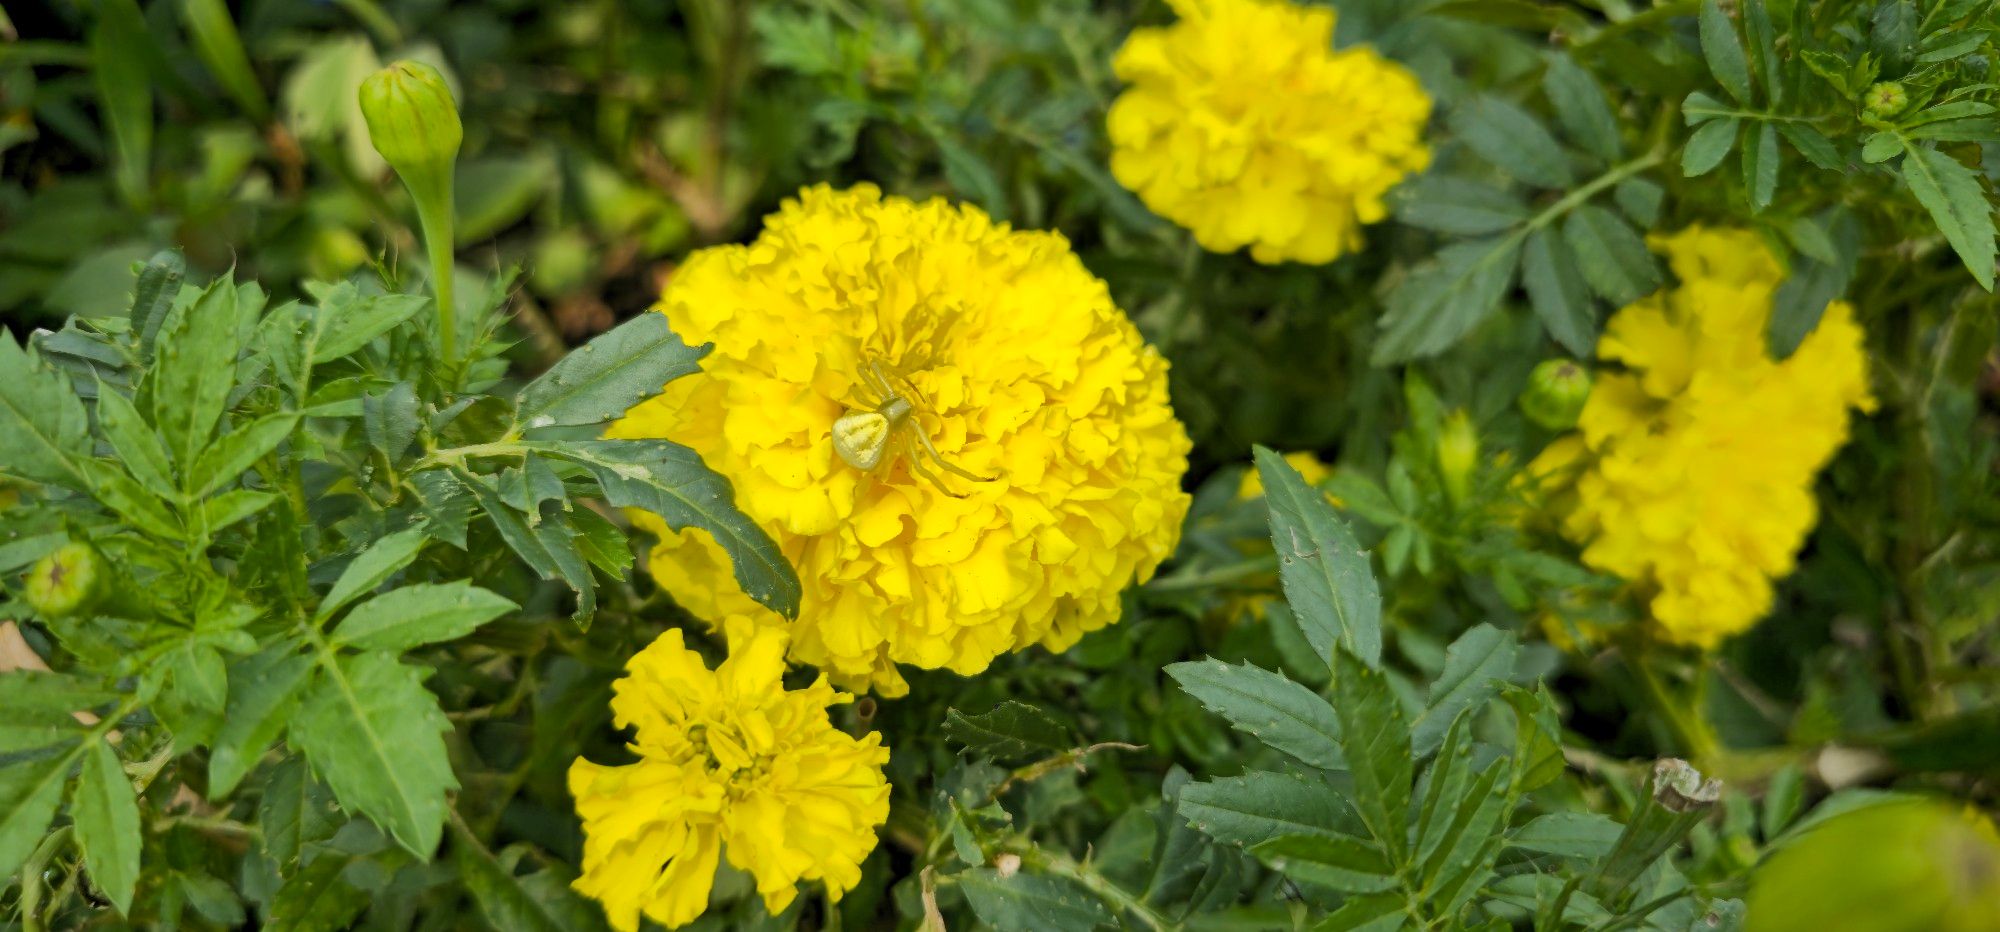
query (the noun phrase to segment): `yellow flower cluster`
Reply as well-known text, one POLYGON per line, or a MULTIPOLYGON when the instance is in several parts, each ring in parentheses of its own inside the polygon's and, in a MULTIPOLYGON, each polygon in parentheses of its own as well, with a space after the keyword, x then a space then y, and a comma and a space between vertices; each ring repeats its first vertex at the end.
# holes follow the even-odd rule
POLYGON ((826 710, 853 697, 834 691, 823 676, 807 688, 788 692, 783 685, 785 637, 782 631, 740 623, 730 633, 732 655, 713 671, 684 644, 681 630, 669 631, 630 660, 611 701, 616 725, 636 729, 630 748, 640 758, 633 764, 609 767, 578 758, 569 771, 569 786, 587 835, 577 890, 602 902, 613 928, 633 932, 642 914, 670 929, 694 921, 706 908, 719 857, 726 851, 730 864, 751 874, 770 914, 778 914, 794 899, 799 881, 821 880, 834 900, 860 882, 860 863, 876 847, 876 830, 888 816, 888 788, 882 769, 890 755, 876 732, 858 740, 834 728, 826 710))
POLYGON ((1385 217, 1384 196, 1408 175, 1426 168, 1430 155, 1421 137, 1432 103, 1413 74, 1367 47, 1332 50, 1335 11, 1275 0, 1169 0, 1181 19, 1169 27, 1135 29, 1113 60, 1115 74, 1130 85, 1114 102, 1108 117, 1112 173, 1155 212, 1190 230, 1205 249, 1227 253, 1248 246, 1258 262, 1325 263, 1361 247, 1361 226, 1385 217))
POLYGON ((1814 476, 1848 438, 1850 409, 1872 410, 1863 335, 1847 303, 1832 303, 1813 334, 1785 362, 1773 361, 1766 351, 1765 330, 1781 268, 1760 239, 1751 232, 1694 228, 1655 240, 1681 283, 1624 308, 1610 320, 1599 348, 1600 357, 1626 367, 1600 376, 1580 417, 1579 431, 1549 446, 1532 468, 1539 476, 1573 476, 1573 488, 1558 499, 1564 533, 1582 545, 1585 564, 1628 580, 1649 604, 1653 635, 1667 642, 1706 648, 1752 625, 1771 608, 1772 580, 1790 573, 1797 550, 1816 520, 1814 476))
MULTIPOLYGON (((842 687, 904 693, 897 663, 975 674, 1001 654, 1038 643, 1057 651, 1119 618, 1121 589, 1149 577, 1176 545, 1190 498, 1179 488, 1191 443, 1168 405, 1165 361, 1140 335, 1059 234, 1015 231, 973 208, 887 197, 866 184, 847 191, 810 188, 771 217, 755 243, 700 250, 678 271, 658 306, 689 343, 715 342, 702 374, 677 381, 611 428, 612 437, 666 437, 690 446, 734 484, 741 507, 774 537, 803 580, 804 596, 792 640, 793 658, 825 668, 842 687), (835 449, 835 421, 885 404, 881 382, 911 407, 883 461, 864 472, 835 449), (941 462, 985 481, 950 474, 941 462)), ((638 522, 662 536, 650 559, 652 574, 692 613, 719 627, 734 618, 786 625, 735 587, 720 548, 702 531, 672 533, 648 515, 638 522)))

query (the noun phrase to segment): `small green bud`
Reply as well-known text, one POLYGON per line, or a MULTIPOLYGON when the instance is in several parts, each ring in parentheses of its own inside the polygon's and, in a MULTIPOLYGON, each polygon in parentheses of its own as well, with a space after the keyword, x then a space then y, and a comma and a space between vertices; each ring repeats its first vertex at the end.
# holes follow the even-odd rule
POLYGON ((2000 835, 1985 816, 1960 804, 1919 799, 1871 805, 1830 818, 1769 855, 1752 876, 1744 927, 1749 932, 1817 932, 1834 928, 1854 932, 1985 932, 1994 928, 1994 917, 2000 916, 2000 835))
POLYGON ((105 573, 101 558, 87 543, 71 542, 61 546, 34 564, 24 580, 25 599, 37 614, 49 618, 63 618, 86 611, 97 601, 103 590, 105 573))
POLYGON ((1909 100, 1905 87, 1900 82, 1877 82, 1864 91, 1863 100, 1864 115, 1875 120, 1886 120, 1896 117, 1908 106, 1909 100))
POLYGON ((1446 417, 1437 438, 1436 460, 1448 495, 1453 502, 1463 501, 1469 491, 1470 479, 1479 457, 1479 439, 1477 430, 1466 411, 1459 408, 1446 417))
POLYGON ((408 183, 414 174, 448 172, 462 145, 463 132, 459 114, 450 91, 441 74, 432 65, 406 60, 387 66, 362 81, 358 99, 375 149, 408 183))
POLYGON ((1580 364, 1567 360, 1553 359, 1540 363, 1530 374, 1527 387, 1518 398, 1518 405, 1523 414, 1536 424, 1551 430, 1562 431, 1575 426, 1589 396, 1592 380, 1590 371, 1580 364))

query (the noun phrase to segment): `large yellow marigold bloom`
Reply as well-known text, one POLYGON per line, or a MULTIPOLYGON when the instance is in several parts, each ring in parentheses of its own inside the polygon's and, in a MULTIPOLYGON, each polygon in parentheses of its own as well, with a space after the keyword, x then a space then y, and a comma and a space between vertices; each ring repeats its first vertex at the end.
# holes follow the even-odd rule
POLYGON ((720 855, 753 876, 768 910, 775 915, 792 903, 799 881, 821 880, 834 900, 859 882, 861 861, 876 847, 876 830, 888 816, 888 788, 882 769, 890 755, 876 732, 858 740, 834 728, 826 710, 853 697, 835 691, 822 676, 808 688, 788 692, 783 686, 785 635, 779 630, 740 624, 731 633, 732 655, 713 671, 684 644, 681 630, 670 630, 630 660, 611 701, 616 725, 636 729, 630 748, 640 759, 631 765, 603 766, 580 758, 570 767, 569 782, 585 832, 583 870, 574 887, 601 902, 613 927, 632 932, 643 915, 669 928, 687 924, 705 911, 720 855))
MULTIPOLYGON (((685 339, 716 345, 699 375, 676 381, 611 428, 613 437, 664 437, 686 444, 733 482, 740 505, 773 536, 805 584, 791 655, 826 669, 842 686, 902 694, 898 663, 976 674, 1000 654, 1038 643, 1057 651, 1119 618, 1121 589, 1147 578, 1173 550, 1190 500, 1180 487, 1190 443, 1168 405, 1165 360, 1148 345, 1059 234, 1015 231, 974 208, 882 196, 872 185, 846 190, 810 188, 771 217, 755 243, 700 250, 679 270, 658 305, 685 339), (865 472, 837 456, 830 431, 842 415, 869 407, 868 372, 878 365, 915 407, 911 422, 949 463, 989 482, 942 474, 942 488, 912 470, 942 471, 914 448, 865 472)), ((662 536, 649 561, 654 577, 692 613, 718 626, 740 617, 768 626, 788 624, 737 589, 720 548, 699 529, 676 534, 643 515, 639 522, 662 536)))
POLYGON ((1248 246, 1258 262, 1325 263, 1361 247, 1361 227, 1385 218, 1384 195, 1430 161, 1421 135, 1432 105, 1413 73, 1364 46, 1333 51, 1334 10, 1272 0, 1169 0, 1181 19, 1169 27, 1135 29, 1113 60, 1115 74, 1130 85, 1114 102, 1108 116, 1112 173, 1155 212, 1190 230, 1205 249, 1226 253, 1248 246))
POLYGON ((1533 467, 1540 475, 1573 475, 1573 488, 1558 500, 1564 533, 1582 545, 1585 564, 1631 581, 1650 609, 1653 635, 1667 642, 1706 648, 1750 626, 1770 610, 1773 580, 1791 572, 1797 550, 1816 521, 1814 477, 1848 438, 1850 409, 1872 410, 1863 334, 1846 302, 1831 303, 1818 327, 1787 361, 1774 361, 1766 351, 1766 324, 1783 270, 1753 232, 1696 228, 1656 239, 1681 283, 1623 308, 1609 321, 1598 355, 1625 368, 1601 375, 1582 413, 1578 432, 1550 446, 1533 467))

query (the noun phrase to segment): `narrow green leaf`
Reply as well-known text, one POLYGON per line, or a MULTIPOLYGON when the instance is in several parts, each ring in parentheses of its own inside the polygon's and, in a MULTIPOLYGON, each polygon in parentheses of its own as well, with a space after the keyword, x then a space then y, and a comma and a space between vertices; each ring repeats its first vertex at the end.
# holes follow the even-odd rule
POLYGON ((142 841, 140 819, 133 788, 117 756, 108 743, 98 740, 85 752, 82 770, 76 785, 71 810, 76 836, 94 885, 109 898, 122 915, 128 915, 139 876, 142 841))
POLYGON ((644 313, 595 338, 570 354, 521 390, 518 399, 517 421, 530 429, 597 424, 613 420, 637 403, 660 393, 668 382, 699 371, 699 362, 712 348, 712 343, 691 348, 674 332, 664 313, 644 313))
POLYGON ((229 795, 282 732, 296 705, 297 697, 309 683, 313 665, 311 659, 298 653, 297 644, 289 641, 236 661, 226 677, 229 685, 224 721, 210 749, 208 798, 220 798, 229 795))
POLYGON ((1607 856, 1624 828, 1607 816, 1590 812, 1554 812, 1541 815, 1509 833, 1506 847, 1525 851, 1595 861, 1607 856))
POLYGON ((1809 161, 1817 167, 1829 170, 1842 170, 1845 166, 1845 161, 1840 152, 1824 134, 1810 125, 1789 122, 1777 124, 1779 132, 1809 161))
POLYGON ((1385 300, 1385 311, 1379 322, 1382 332, 1371 358, 1377 366, 1434 354, 1450 347, 1493 313, 1513 282, 1521 245, 1519 236, 1507 235, 1453 244, 1439 251, 1434 259, 1410 269, 1385 300))
POLYGON ((735 506, 729 481, 706 466, 696 452, 665 440, 602 440, 568 442, 542 451, 581 464, 596 477, 609 504, 637 508, 659 515, 673 530, 693 526, 708 531, 730 557, 737 582, 748 596, 789 619, 796 616, 802 587, 794 570, 769 536, 735 506))
POLYGON ((313 777, 304 758, 292 755, 274 764, 264 784, 258 808, 262 847, 283 876, 293 873, 305 844, 330 837, 340 825, 339 808, 330 791, 313 777))
POLYGON ((344 284, 322 296, 316 318, 321 329, 312 351, 311 362, 316 364, 336 360, 350 355, 432 305, 429 297, 404 293, 360 296, 350 284, 344 284))
POLYGON ((1409 225, 1461 236, 1479 236, 1503 231, 1526 221, 1530 215, 1527 205, 1519 196, 1494 184, 1451 175, 1428 174, 1399 186, 1390 196, 1397 220, 1409 225))
POLYGON ((1994 285, 1995 228, 1991 203, 1984 187, 1973 172, 1948 155, 1935 149, 1911 146, 1902 164, 1902 176, 1917 199, 1926 209, 1980 285, 1990 292, 1994 285))
POLYGON ((97 407, 98 423, 105 437, 126 467, 145 489, 164 499, 178 498, 179 489, 173 478, 172 467, 166 450, 157 436, 129 400, 116 390, 99 381, 97 407))
POLYGON ((1164 669, 1190 694, 1212 711, 1225 717, 1233 726, 1311 766, 1329 770, 1342 769, 1347 763, 1341 752, 1340 720, 1326 700, 1282 675, 1246 664, 1233 665, 1212 659, 1171 664, 1164 669))
POLYGON ((1742 161, 1746 191, 1754 214, 1770 205, 1775 194, 1779 176, 1779 155, 1777 130, 1771 122, 1763 122, 1746 135, 1742 161))
POLYGON ((1340 746, 1354 780, 1354 806, 1372 835, 1398 864, 1404 861, 1407 853, 1407 827, 1414 764, 1411 751, 1410 734, 1400 703, 1388 683, 1385 674, 1343 649, 1334 653, 1334 690, 1332 703, 1340 728, 1340 746))
POLYGON ((181 0, 181 17, 198 54, 211 73, 251 119, 261 123, 269 117, 270 103, 252 69, 240 37, 225 0, 181 0))
POLYGON ((1467 630, 1447 650, 1443 670, 1430 686, 1427 708, 1417 716, 1411 727, 1413 753, 1420 759, 1436 750, 1453 721, 1465 710, 1482 706, 1498 692, 1500 682, 1512 673, 1517 652, 1517 638, 1512 632, 1504 631, 1487 624, 1479 624, 1467 630))
POLYGON ((277 412, 236 428, 219 437, 202 452, 190 474, 191 494, 196 497, 205 496, 233 481, 287 438, 298 424, 298 415, 288 412, 277 412))
POLYGON ((79 463, 91 455, 87 413, 65 379, 42 363, 38 352, 25 349, 10 336, 0 335, 0 371, 8 374, 0 380, 0 473, 38 482, 83 489, 79 463))
POLYGON ((114 698, 116 694, 80 678, 66 674, 17 669, 0 673, 0 723, 29 724, 73 724, 72 713, 100 708, 114 698))
POLYGON ((429 538, 420 527, 386 535, 374 542, 351 561, 322 600, 314 617, 318 620, 324 620, 350 601, 373 590, 414 560, 429 538))
POLYGON ((1075 747, 1078 741, 1070 728, 1044 709, 1014 700, 1003 700, 998 706, 985 713, 968 715, 955 708, 948 710, 942 728, 945 738, 969 750, 1000 760, 1017 759, 1064 751, 1075 747))
POLYGON ((125 472, 118 463, 103 459, 87 459, 76 463, 90 493, 134 528, 157 538, 177 541, 184 535, 180 523, 165 507, 158 496, 146 489, 125 472))
POLYGON ((1329 660, 1337 642, 1371 664, 1379 663, 1381 652, 1381 599, 1366 553, 1320 489, 1305 482, 1304 477, 1270 449, 1258 445, 1253 452, 1263 486, 1273 547, 1279 558, 1281 579, 1291 613, 1319 657, 1329 660))
POLYGON ((1340 907, 1311 928, 1311 932, 1397 932, 1405 927, 1407 919, 1405 893, 1378 893, 1347 898, 1340 907))
POLYGON ((0 767, 0 876, 12 876, 41 840, 54 816, 61 801, 64 782, 70 767, 80 752, 79 746, 73 745, 66 749, 46 751, 25 760, 17 760, 0 767))
POLYGON ((1452 112, 1448 122, 1452 130, 1480 157, 1523 183, 1542 188, 1558 189, 1570 186, 1575 180, 1568 157, 1549 131, 1526 110, 1498 96, 1480 95, 1452 112))
POLYGON ((1734 24, 1722 10, 1716 0, 1703 0, 1700 12, 1700 36, 1701 46, 1711 72, 1727 92, 1738 102, 1747 106, 1753 103, 1753 98, 1748 61, 1734 24))
POLYGON ((1665 192, 1659 184, 1646 178, 1631 178, 1619 183, 1614 190, 1614 201, 1627 216, 1642 229, 1649 229, 1658 222, 1665 192))
POLYGON ((1749 45, 1749 56, 1756 75, 1760 78, 1770 105, 1774 108, 1784 104, 1785 88, 1782 64, 1776 48, 1776 33, 1765 0, 1741 0, 1741 8, 1749 45))
POLYGON ((1085 932, 1114 919, 1095 894, 1068 878, 1024 871, 1003 877, 995 869, 982 867, 952 875, 978 918, 999 932, 1044 932, 1057 929, 1085 932))
POLYGON ((1861 155, 1864 162, 1874 164, 1888 160, 1903 152, 1905 147, 1903 138, 1892 132, 1876 132, 1869 136, 1864 143, 1861 155))
POLYGON ((1641 236, 1628 223, 1609 211, 1594 204, 1586 204, 1577 208, 1564 224, 1563 234, 1578 259, 1578 268, 1584 279, 1598 294, 1617 305, 1629 304, 1657 289, 1661 283, 1661 272, 1641 236))
POLYGON ((1430 837, 1420 838, 1422 886, 1441 900, 1440 914, 1455 914, 1457 897, 1468 895, 1489 877, 1495 859, 1503 847, 1503 825, 1514 800, 1504 785, 1509 771, 1506 761, 1495 760, 1474 776, 1462 795, 1444 802, 1450 818, 1430 824, 1435 831, 1430 837))
POLYGON ((543 579, 558 579, 559 569, 555 559, 517 511, 485 479, 454 466, 450 472, 465 490, 469 490, 504 541, 521 559, 543 579))
POLYGON ((1346 894, 1361 894, 1385 891, 1396 887, 1398 883, 1394 868, 1378 845, 1353 836, 1285 835, 1252 845, 1252 853, 1271 868, 1294 879, 1346 894))
POLYGON ((362 400, 364 434, 372 447, 393 463, 397 461, 415 439, 419 426, 418 399, 412 382, 399 382, 382 392, 365 395, 362 400))
POLYGON ((1360 826, 1352 811, 1327 783, 1303 775, 1256 771, 1244 775, 1188 785, 1181 789, 1178 802, 1178 815, 1215 840, 1246 847, 1282 835, 1334 835, 1360 826))
POLYGON ((1560 721, 1545 684, 1540 684, 1532 691, 1509 684, 1501 688, 1501 696, 1516 713, 1515 747, 1511 758, 1515 769, 1513 784, 1516 792, 1529 792, 1556 780, 1567 765, 1563 755, 1560 721))
POLYGON ((177 250, 160 250, 138 272, 130 315, 130 331, 139 336, 142 359, 151 360, 158 331, 166 319, 180 290, 185 271, 185 260, 177 250))
POLYGON ((1570 139, 1607 162, 1618 160, 1622 154, 1618 123, 1607 98, 1596 80, 1567 54, 1555 53, 1550 56, 1542 86, 1570 139))
POLYGON ((1683 100, 1681 106, 1684 123, 1689 126, 1695 126, 1714 119, 1735 116, 1741 111, 1702 91, 1690 92, 1683 100))
POLYGON ((91 32, 92 70, 104 118, 110 127, 114 154, 113 178, 127 205, 143 211, 150 202, 150 166, 154 131, 153 81, 146 64, 152 55, 152 32, 135 0, 104 0, 96 5, 97 16, 91 32))
POLYGON ((344 806, 368 816, 418 858, 428 858, 436 848, 445 815, 447 791, 458 787, 441 736, 451 728, 432 695, 422 685, 425 669, 399 663, 392 654, 370 652, 321 663, 323 673, 308 691, 290 728, 291 742, 304 753, 344 806))
POLYGON ((210 284, 183 313, 174 314, 158 338, 156 367, 148 374, 153 421, 177 464, 190 469, 207 443, 223 412, 233 381, 239 347, 240 317, 239 291, 227 277, 210 284))
POLYGON ((211 497, 202 503, 198 512, 199 529, 202 534, 210 535, 263 511, 278 497, 276 493, 249 489, 236 489, 211 497))
POLYGON ((1553 231, 1540 228, 1529 235, 1522 256, 1522 280, 1538 318, 1549 335, 1573 355, 1586 358, 1593 354, 1598 335, 1595 310, 1588 287, 1577 268, 1577 260, 1565 241, 1553 231))
POLYGON ((362 602, 349 611, 331 635, 333 641, 358 649, 398 652, 426 644, 456 639, 519 607, 512 601, 463 580, 445 584, 418 584, 396 589, 362 602))
POLYGON ((552 507, 543 510, 540 520, 529 531, 548 555, 558 575, 575 593, 578 602, 571 618, 580 625, 587 627, 596 609, 595 580, 591 573, 589 563, 576 543, 580 535, 570 522, 567 515, 552 507))
POLYGON ((1708 122, 1700 126, 1689 138, 1682 151, 1682 169, 1685 176, 1692 177, 1703 175, 1717 167, 1734 147, 1741 122, 1733 117, 1708 122))

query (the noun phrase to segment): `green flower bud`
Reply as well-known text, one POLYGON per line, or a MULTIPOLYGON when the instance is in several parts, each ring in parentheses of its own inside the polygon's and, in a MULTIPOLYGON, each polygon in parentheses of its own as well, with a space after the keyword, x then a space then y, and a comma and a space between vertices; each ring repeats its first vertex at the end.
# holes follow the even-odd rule
POLYGON ((1535 423, 1551 430, 1567 430, 1575 426, 1589 396, 1592 379, 1590 371, 1580 364, 1567 360, 1553 359, 1542 362, 1531 372, 1527 387, 1518 398, 1518 405, 1525 416, 1535 423))
POLYGON ((441 74, 429 64, 405 60, 389 65, 365 79, 360 86, 359 101, 374 147, 408 184, 416 174, 448 173, 459 152, 463 136, 462 124, 453 97, 441 74))
POLYGON ((24 580, 25 599, 37 614, 50 618, 68 617, 85 611, 98 601, 104 587, 105 568, 95 549, 85 543, 71 542, 61 546, 34 564, 24 580))
POLYGON ((1907 92, 1903 85, 1897 82, 1878 82, 1869 87, 1863 96, 1864 115, 1875 120, 1885 120, 1893 118, 1898 115, 1908 106, 1909 100, 1907 92))
POLYGON ((1747 900, 1745 932, 1820 932, 1832 929, 1860 932, 1985 932, 2000 913, 2000 836, 1991 822, 1974 810, 1940 801, 1920 799, 1873 805, 1833 817, 1771 854, 1755 873, 1747 900))
POLYGON ((1447 416, 1437 437, 1436 460, 1448 495, 1453 502, 1463 501, 1469 490, 1470 478, 1479 458, 1479 439, 1477 430, 1466 411, 1459 409, 1447 416))

